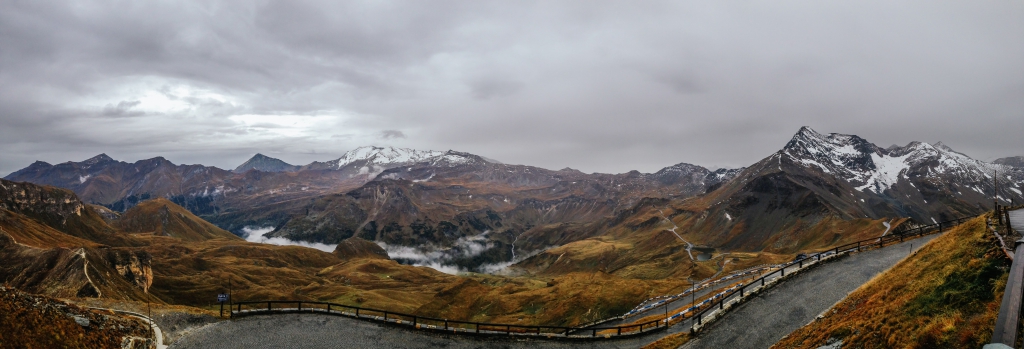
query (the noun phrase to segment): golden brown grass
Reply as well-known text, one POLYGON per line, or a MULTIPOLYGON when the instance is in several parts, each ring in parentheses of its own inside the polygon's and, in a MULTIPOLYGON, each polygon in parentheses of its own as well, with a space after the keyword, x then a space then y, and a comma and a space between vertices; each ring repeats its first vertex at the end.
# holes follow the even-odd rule
POLYGON ((47 297, 28 294, 9 288, 0 287, 0 348, 121 348, 123 338, 130 337, 149 338, 148 327, 133 318, 123 317, 113 313, 92 311, 47 297), (89 320, 88 328, 81 326, 75 321, 74 315, 89 320))
POLYGON ((674 349, 679 347, 688 342, 691 338, 689 333, 679 333, 666 336, 656 341, 646 345, 641 348, 643 349, 674 349))
POLYGON ((776 344, 773 348, 816 348, 831 340, 843 340, 843 348, 980 348, 991 337, 1007 276, 1009 262, 985 227, 984 217, 974 219, 937 238, 914 254, 861 287, 827 313, 825 317, 796 331, 776 344))
POLYGON ((120 230, 127 233, 145 233, 150 232, 158 235, 171 236, 187 241, 201 241, 216 238, 236 240, 242 240, 233 234, 214 225, 196 216, 187 210, 165 198, 157 198, 142 202, 123 213, 118 219, 114 221, 114 225, 120 230))

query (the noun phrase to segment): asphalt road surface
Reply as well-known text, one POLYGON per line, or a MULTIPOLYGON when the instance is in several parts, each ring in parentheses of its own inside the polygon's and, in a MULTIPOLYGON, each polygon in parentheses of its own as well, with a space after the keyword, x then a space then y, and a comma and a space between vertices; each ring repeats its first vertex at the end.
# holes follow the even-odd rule
POLYGON ((681 347, 687 349, 710 348, 768 348, 786 335, 805 325, 843 299, 851 292, 878 274, 890 268, 909 254, 911 243, 915 250, 938 235, 931 235, 879 249, 854 254, 803 272, 798 276, 777 285, 754 297, 730 311, 690 342, 681 347))
POLYGON ((1019 232, 1024 233, 1024 209, 1019 209, 1009 212, 1011 225, 1013 229, 1019 232))
POLYGON ((267 348, 437 348, 461 349, 466 348, 552 348, 637 348, 658 339, 658 335, 612 340, 584 341, 579 342, 542 340, 502 337, 473 337, 462 335, 450 335, 430 333, 337 316, 314 314, 283 314, 253 316, 231 321, 224 321, 204 328, 173 343, 170 349, 199 348, 242 348, 246 349, 267 348))

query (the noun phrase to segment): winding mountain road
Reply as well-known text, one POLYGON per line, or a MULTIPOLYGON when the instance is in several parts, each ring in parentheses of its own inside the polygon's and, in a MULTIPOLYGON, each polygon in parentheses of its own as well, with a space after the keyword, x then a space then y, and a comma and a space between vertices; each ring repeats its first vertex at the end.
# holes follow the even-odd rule
MULTIPOLYGON (((910 254, 911 244, 915 250, 938 235, 930 235, 886 247, 853 254, 808 270, 793 279, 784 281, 731 310, 682 348, 688 349, 709 348, 768 348, 786 335, 812 321, 873 277, 890 268, 910 254)), ((680 326, 669 328, 674 331, 680 326)))
MULTIPOLYGON (((314 348, 592 348, 637 348, 654 341, 669 333, 685 332, 689 330, 689 321, 670 327, 667 332, 632 338, 589 341, 542 340, 517 337, 480 337, 431 333, 342 317, 318 314, 282 314, 253 316, 211 325, 175 342, 169 348, 276 348, 291 347, 314 348)), ((937 236, 932 235, 877 249, 853 254, 809 269, 768 289, 726 313, 682 348, 767 348, 789 333, 808 323, 876 275, 890 268, 910 253, 911 244, 918 248, 937 236)), ((796 269, 795 265, 787 268, 787 274, 796 269)))

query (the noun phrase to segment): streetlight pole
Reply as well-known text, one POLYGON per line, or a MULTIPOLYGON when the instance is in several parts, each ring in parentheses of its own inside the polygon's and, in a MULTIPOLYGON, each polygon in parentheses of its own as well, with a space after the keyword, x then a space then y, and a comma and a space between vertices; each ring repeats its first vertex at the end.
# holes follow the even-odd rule
POLYGON ((695 293, 696 291, 694 282, 692 276, 696 263, 692 262, 688 278, 687 278, 691 285, 691 305, 690 310, 693 310, 693 313, 690 314, 691 326, 691 332, 694 324, 693 316, 695 312, 693 308, 695 301, 695 293))

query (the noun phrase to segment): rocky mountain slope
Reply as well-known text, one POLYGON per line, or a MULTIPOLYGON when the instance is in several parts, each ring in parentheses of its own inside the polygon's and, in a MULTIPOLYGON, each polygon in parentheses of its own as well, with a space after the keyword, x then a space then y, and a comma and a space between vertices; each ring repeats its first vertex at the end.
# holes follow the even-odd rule
POLYGON ((998 159, 993 161, 994 164, 1004 165, 1014 167, 1020 168, 1024 168, 1024 156, 1016 156, 1012 157, 1007 157, 998 159))
POLYGON ((783 148, 742 171, 729 181, 707 194, 687 199, 675 199, 634 208, 598 238, 579 241, 542 253, 521 264, 524 269, 534 272, 589 270, 597 265, 627 273, 638 265, 649 264, 656 260, 670 261, 689 260, 688 243, 716 251, 790 253, 817 249, 882 234, 887 229, 882 223, 893 225, 900 222, 893 217, 908 217, 913 221, 929 223, 980 213, 992 207, 994 188, 993 175, 999 174, 999 203, 1024 202, 1020 191, 1024 185, 1024 173, 1021 169, 974 160, 943 145, 912 142, 906 146, 879 147, 857 136, 836 134, 820 134, 805 126, 783 148), (624 248, 594 254, 595 246, 616 245, 624 248), (556 263, 558 259, 577 262, 568 265, 556 263))
POLYGON ((279 159, 270 157, 257 153, 251 158, 234 169, 233 172, 238 173, 243 173, 251 170, 255 170, 265 172, 292 172, 297 170, 301 167, 297 166, 291 165, 279 159))

